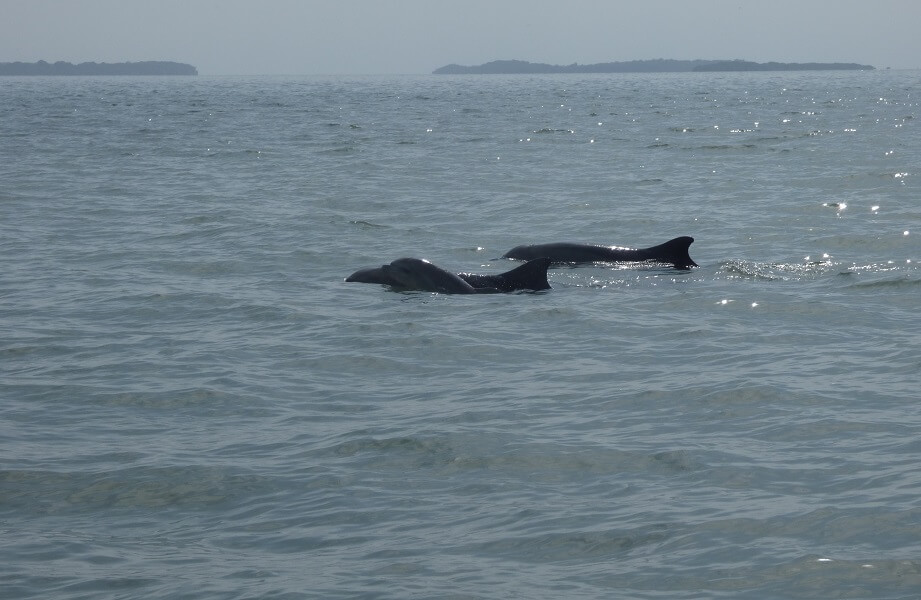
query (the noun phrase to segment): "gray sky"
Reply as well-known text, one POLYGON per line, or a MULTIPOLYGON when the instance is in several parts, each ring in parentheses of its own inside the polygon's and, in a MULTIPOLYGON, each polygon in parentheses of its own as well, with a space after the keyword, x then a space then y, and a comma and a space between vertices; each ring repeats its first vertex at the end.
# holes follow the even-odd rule
POLYGON ((915 0, 577 0, 209 0, 0 0, 0 62, 48 60, 112 62, 148 60, 172 60, 194 64, 202 75, 241 74, 423 74, 450 63, 473 65, 497 59, 516 59, 555 64, 588 63, 660 58, 691 59, 736 59, 791 62, 857 62, 881 67, 921 69, 921 2, 915 0))

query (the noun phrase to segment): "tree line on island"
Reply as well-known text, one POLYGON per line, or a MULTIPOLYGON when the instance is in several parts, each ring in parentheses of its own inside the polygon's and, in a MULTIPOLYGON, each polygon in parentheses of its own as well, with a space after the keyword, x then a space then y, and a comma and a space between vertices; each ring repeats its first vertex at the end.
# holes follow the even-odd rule
POLYGON ((111 63, 84 62, 78 64, 62 61, 51 63, 41 60, 35 63, 13 62, 0 63, 0 76, 46 75, 139 75, 143 76, 156 75, 198 75, 197 69, 193 65, 168 61, 150 61, 111 63))
POLYGON ((567 73, 644 73, 691 72, 764 71, 841 70, 874 70, 873 66, 854 63, 786 63, 774 62, 760 63, 742 60, 696 60, 653 59, 589 64, 554 65, 517 60, 498 60, 475 66, 465 66, 452 64, 436 69, 432 74, 544 74, 567 73))

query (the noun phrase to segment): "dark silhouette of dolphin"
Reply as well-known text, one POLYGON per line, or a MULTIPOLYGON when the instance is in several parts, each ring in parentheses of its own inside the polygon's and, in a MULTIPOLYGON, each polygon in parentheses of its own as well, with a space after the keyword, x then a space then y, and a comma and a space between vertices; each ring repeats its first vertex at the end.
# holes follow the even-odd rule
POLYGON ((541 257, 529 261, 514 269, 500 274, 490 275, 463 273, 457 275, 475 288, 495 288, 503 292, 508 292, 522 290, 529 290, 538 291, 552 288, 547 279, 547 271, 551 263, 550 259, 546 257, 541 257))
POLYGON ((423 259, 413 258, 401 258, 381 267, 361 269, 345 279, 346 282, 356 282, 382 284, 401 290, 415 290, 453 294, 496 293, 524 290, 542 290, 551 288, 547 279, 547 270, 551 262, 549 258, 541 257, 504 273, 490 275, 463 273, 454 274, 423 259))
POLYGON ((689 255, 689 247, 695 239, 689 236, 682 236, 656 246, 639 249, 589 244, 569 243, 568 242, 517 246, 503 255, 503 258, 522 260, 531 260, 541 257, 547 257, 554 263, 619 262, 651 262, 669 264, 680 270, 698 266, 689 255))

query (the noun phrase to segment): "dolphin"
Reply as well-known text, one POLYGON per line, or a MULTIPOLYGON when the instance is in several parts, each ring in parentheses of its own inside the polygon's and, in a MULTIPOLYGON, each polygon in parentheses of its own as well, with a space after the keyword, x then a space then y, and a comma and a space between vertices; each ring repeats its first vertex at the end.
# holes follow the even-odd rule
POLYGON ((467 294, 476 293, 496 293, 523 290, 542 290, 551 288, 547 279, 547 270, 551 262, 549 258, 542 257, 528 262, 516 268, 501 274, 488 275, 465 273, 454 274, 424 259, 412 258, 401 258, 381 267, 361 269, 346 278, 345 282, 356 282, 382 284, 403 290, 417 290, 434 292, 467 294))
POLYGON ((682 236, 656 246, 639 249, 589 244, 569 243, 568 242, 517 246, 503 255, 503 258, 522 260, 532 260, 539 257, 547 257, 554 263, 619 262, 639 262, 648 261, 658 263, 669 264, 679 269, 687 269, 698 266, 689 255, 689 247, 695 239, 689 236, 682 236))

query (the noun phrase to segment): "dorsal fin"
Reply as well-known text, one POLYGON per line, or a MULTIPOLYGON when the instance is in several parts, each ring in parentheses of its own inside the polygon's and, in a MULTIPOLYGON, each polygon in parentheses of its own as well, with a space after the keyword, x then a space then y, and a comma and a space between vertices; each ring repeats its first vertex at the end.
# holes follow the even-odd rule
POLYGON ((648 254, 647 260, 653 260, 664 263, 669 263, 673 265, 677 268, 685 269, 698 266, 689 255, 689 247, 694 242, 694 238, 689 236, 681 236, 668 241, 660 245, 644 249, 641 251, 648 254))
POLYGON ((551 262, 550 258, 542 257, 527 262, 518 267, 498 276, 503 284, 500 288, 512 290, 522 289, 533 290, 539 290, 552 289, 547 278, 547 272, 551 262))
POLYGON ((551 262, 550 258, 542 258, 532 260, 509 271, 498 274, 485 274, 459 273, 458 275, 478 290, 490 288, 504 292, 509 292, 521 290, 545 290, 551 287, 547 279, 547 270, 551 262))

